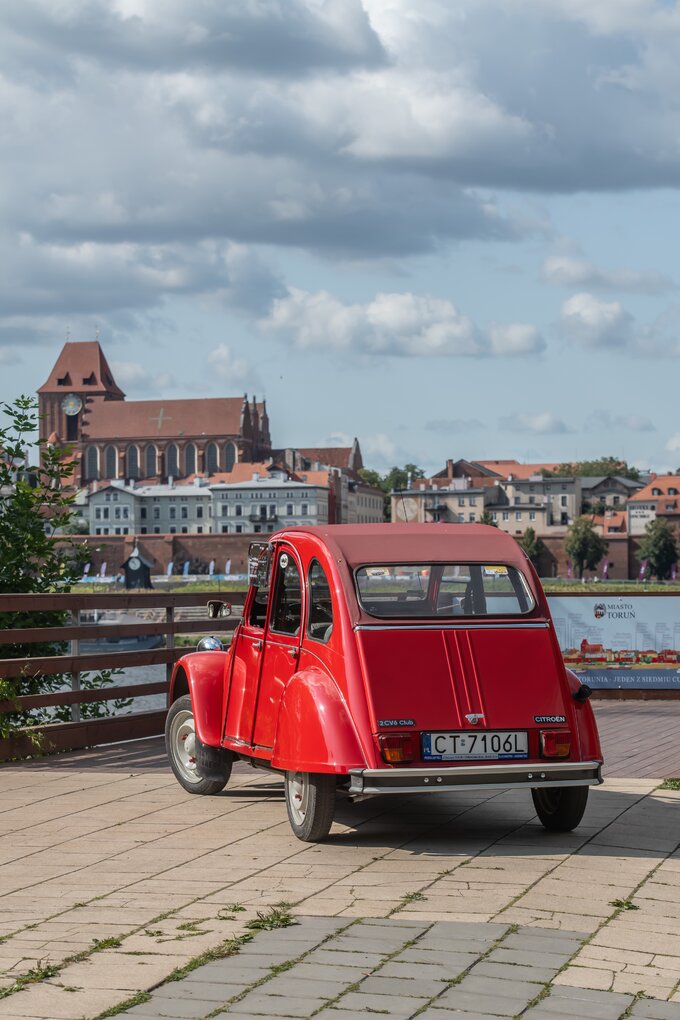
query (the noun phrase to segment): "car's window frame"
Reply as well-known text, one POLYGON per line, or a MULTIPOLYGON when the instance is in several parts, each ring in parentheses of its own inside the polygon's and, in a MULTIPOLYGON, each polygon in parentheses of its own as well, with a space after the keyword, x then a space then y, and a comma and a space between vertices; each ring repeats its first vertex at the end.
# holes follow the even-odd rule
MULTIPOLYGON (((417 567, 429 566, 433 568, 442 567, 442 575, 435 580, 435 569, 431 570, 427 583, 426 599, 431 601, 431 590, 433 583, 439 588, 443 579, 443 569, 454 564, 451 560, 433 560, 428 563, 418 561, 392 560, 394 561, 366 562, 358 564, 352 569, 352 575, 355 597, 361 612, 375 620, 386 621, 408 621, 414 623, 421 621, 454 622, 462 624, 466 621, 511 618, 517 621, 525 620, 535 614, 540 605, 537 594, 533 589, 528 578, 518 565, 498 560, 493 560, 493 565, 506 567, 515 598, 521 607, 523 601, 530 599, 528 608, 513 613, 491 612, 445 616, 434 611, 430 614, 418 615, 401 615, 396 613, 380 616, 366 608, 359 587, 358 574, 360 570, 375 567, 417 567), (514 571, 517 575, 522 593, 519 594, 515 586, 515 576, 514 571)), ((483 567, 492 561, 472 560, 455 560, 455 565, 463 567, 483 567)), ((486 599, 488 593, 483 593, 486 599)))
POLYGON ((335 625, 335 609, 330 581, 326 570, 318 558, 314 557, 310 561, 307 567, 306 574, 307 603, 305 633, 306 637, 310 640, 320 644, 327 645, 331 638, 335 625), (315 566, 318 566, 327 582, 331 609, 331 619, 327 631, 326 636, 322 638, 310 632, 310 620, 312 609, 312 599, 311 576, 312 571, 315 566))
POLYGON ((272 580, 270 587, 270 595, 266 625, 267 634, 271 634, 279 638, 290 638, 300 645, 306 618, 304 573, 299 558, 294 553, 292 547, 282 543, 276 545, 274 552, 274 562, 272 580), (298 575, 300 596, 300 617, 298 626, 296 631, 287 631, 277 630, 273 625, 276 599, 279 591, 279 584, 283 582, 282 572, 287 568, 280 568, 280 559, 283 554, 289 555, 292 562, 295 566, 298 575))

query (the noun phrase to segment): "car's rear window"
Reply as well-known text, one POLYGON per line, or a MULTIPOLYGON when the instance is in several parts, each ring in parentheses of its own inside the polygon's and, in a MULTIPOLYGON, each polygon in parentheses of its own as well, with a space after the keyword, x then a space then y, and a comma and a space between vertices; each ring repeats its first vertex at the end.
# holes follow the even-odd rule
POLYGON ((531 612, 535 605, 530 589, 523 575, 514 567, 502 564, 439 563, 435 564, 373 564, 360 567, 354 572, 359 603, 367 614, 382 618, 446 618, 488 616, 518 616, 531 612))

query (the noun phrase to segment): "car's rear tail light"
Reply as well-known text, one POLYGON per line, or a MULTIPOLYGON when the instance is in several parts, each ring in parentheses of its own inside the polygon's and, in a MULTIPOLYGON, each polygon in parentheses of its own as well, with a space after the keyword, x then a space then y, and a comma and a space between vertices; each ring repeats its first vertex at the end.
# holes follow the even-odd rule
POLYGON ((389 764, 405 764, 414 761, 418 756, 418 747, 416 734, 410 733, 379 735, 379 744, 382 756, 385 762, 389 764))
POLYGON ((563 758, 569 756, 571 749, 571 735, 570 731, 560 730, 542 730, 540 734, 540 743, 542 756, 548 758, 563 758))

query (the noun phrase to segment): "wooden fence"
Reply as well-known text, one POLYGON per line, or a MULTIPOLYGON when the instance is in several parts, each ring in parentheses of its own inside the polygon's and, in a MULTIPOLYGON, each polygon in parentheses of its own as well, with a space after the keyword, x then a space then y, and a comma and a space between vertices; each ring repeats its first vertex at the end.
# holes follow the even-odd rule
POLYGON ((166 710, 134 711, 129 714, 82 719, 81 705, 166 694, 174 662, 191 648, 174 646, 176 634, 190 635, 232 633, 239 619, 246 591, 226 592, 221 595, 199 592, 164 594, 145 591, 92 594, 0 595, 0 613, 69 612, 70 623, 58 627, 22 626, 0 631, 0 647, 4 645, 69 642, 69 650, 65 654, 34 657, 0 659, 0 676, 7 679, 65 674, 71 677, 70 689, 42 694, 23 695, 11 700, 0 701, 0 714, 23 709, 71 706, 71 721, 51 723, 29 728, 0 741, 0 761, 37 753, 32 737, 41 737, 43 752, 73 749, 163 733, 166 710), (81 673, 139 667, 151 665, 166 665, 166 679, 148 683, 112 685, 90 690, 81 690, 81 673), (81 641, 157 636, 164 640, 164 646, 147 650, 80 652, 81 641), (81 614, 115 609, 130 614, 145 613, 139 622, 105 623, 81 622, 81 614), (221 597, 229 601, 235 610, 232 616, 215 620, 208 620, 207 600, 221 597))

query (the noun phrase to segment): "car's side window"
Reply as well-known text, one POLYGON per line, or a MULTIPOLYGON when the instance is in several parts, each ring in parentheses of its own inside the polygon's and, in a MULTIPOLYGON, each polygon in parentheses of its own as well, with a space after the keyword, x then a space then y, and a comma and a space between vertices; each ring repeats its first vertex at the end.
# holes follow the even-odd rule
POLYGON ((333 610, 329 583, 326 575, 321 565, 317 560, 313 560, 309 568, 308 576, 309 606, 307 626, 307 633, 310 638, 324 643, 329 640, 333 629, 333 610))
POLYGON ((278 633, 295 635, 300 632, 302 609, 302 594, 300 574, 296 562, 288 552, 283 551, 279 555, 276 574, 274 597, 270 622, 270 630, 278 633))
POLYGON ((248 619, 248 623, 252 626, 259 628, 264 628, 265 624, 270 592, 269 588, 258 588, 255 592, 250 608, 248 619))

